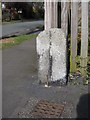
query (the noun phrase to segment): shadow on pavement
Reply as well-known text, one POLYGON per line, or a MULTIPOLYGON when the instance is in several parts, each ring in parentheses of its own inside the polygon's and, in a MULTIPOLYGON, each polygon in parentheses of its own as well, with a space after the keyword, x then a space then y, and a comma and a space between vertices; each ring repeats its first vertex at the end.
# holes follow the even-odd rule
POLYGON ((89 109, 90 103, 89 104, 90 97, 90 93, 86 94, 81 96, 78 104, 77 105, 77 110, 76 108, 77 112, 77 118, 89 118, 90 117, 89 113, 89 109))

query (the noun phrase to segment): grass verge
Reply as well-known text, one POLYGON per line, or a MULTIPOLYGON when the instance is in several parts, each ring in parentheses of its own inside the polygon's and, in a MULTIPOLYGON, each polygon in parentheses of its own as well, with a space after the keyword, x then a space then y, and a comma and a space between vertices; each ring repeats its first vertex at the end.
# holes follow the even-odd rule
POLYGON ((19 23, 23 21, 21 20, 11 20, 10 22, 4 21, 3 20, 2 25, 10 24, 19 23))
MULTIPOLYGON (((25 41, 29 39, 35 38, 37 35, 38 34, 31 34, 27 35, 23 35, 15 37, 7 38, 9 39, 7 40, 12 39, 14 40, 9 42, 4 43, 6 42, 2 43, 4 42, 0 43, 0 49, 4 49, 9 47, 17 45, 23 42, 24 41, 25 41)), ((2 41, 3 41, 3 40, 2 39, 2 41)))

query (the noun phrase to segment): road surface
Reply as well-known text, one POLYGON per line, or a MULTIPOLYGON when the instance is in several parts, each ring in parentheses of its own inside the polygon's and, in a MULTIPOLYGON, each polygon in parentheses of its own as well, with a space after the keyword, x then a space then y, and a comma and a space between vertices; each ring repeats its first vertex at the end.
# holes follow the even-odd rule
POLYGON ((39 26, 44 24, 43 20, 38 20, 40 21, 26 22, 16 23, 12 24, 2 25, 2 36, 4 37, 11 36, 15 34, 20 34, 18 33, 22 34, 21 33, 23 34, 25 32, 26 33, 30 32, 30 30, 35 28, 39 26))

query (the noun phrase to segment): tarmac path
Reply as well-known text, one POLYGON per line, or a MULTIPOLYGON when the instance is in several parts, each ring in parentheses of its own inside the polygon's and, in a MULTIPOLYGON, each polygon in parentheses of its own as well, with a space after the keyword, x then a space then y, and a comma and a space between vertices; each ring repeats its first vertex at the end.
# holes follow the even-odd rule
POLYGON ((12 24, 8 24, 2 25, 2 37, 6 37, 14 35, 22 34, 30 32, 30 30, 34 29, 39 26, 41 25, 45 25, 44 24, 43 20, 37 20, 39 21, 25 22, 21 22, 12 24))
POLYGON ((35 39, 30 40, 26 41, 19 45, 17 45, 13 47, 6 49, 2 51, 2 67, 3 65, 2 72, 2 76, 3 92, 3 117, 10 117, 13 112, 21 106, 21 104, 23 104, 26 99, 30 97, 30 86, 31 82, 37 79, 37 57, 35 47, 35 39))
MULTIPOLYGON (((62 86, 50 86, 49 88, 45 88, 44 85, 39 85, 37 75, 38 77, 37 66, 37 60, 36 45, 36 41, 34 37, 33 39, 27 40, 20 44, 3 50, 2 53, 2 93, 3 97, 2 102, 2 106, 3 118, 19 118, 18 113, 21 112, 24 114, 26 114, 36 105, 36 101, 38 101, 42 99, 45 99, 50 101, 54 101, 57 103, 64 103, 65 105, 64 111, 62 115, 62 117, 67 118, 77 118, 77 116, 82 117, 82 118, 87 117, 88 111, 87 112, 88 98, 88 86, 80 85, 69 85, 61 87, 62 86), (29 103, 26 102, 29 101, 29 103), (79 107, 76 106, 78 105, 79 107)), ((20 117, 23 117, 23 115, 20 115, 20 117)), ((29 117, 28 114, 27 117, 29 117)))

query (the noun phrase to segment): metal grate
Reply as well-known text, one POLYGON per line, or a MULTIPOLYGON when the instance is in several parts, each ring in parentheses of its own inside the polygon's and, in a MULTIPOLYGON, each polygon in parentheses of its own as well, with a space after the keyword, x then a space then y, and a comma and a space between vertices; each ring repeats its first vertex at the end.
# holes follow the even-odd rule
POLYGON ((46 100, 40 100, 36 105, 30 115, 31 115, 32 118, 60 118, 61 115, 64 109, 64 105, 62 104, 58 104, 54 102, 50 102, 46 100))

